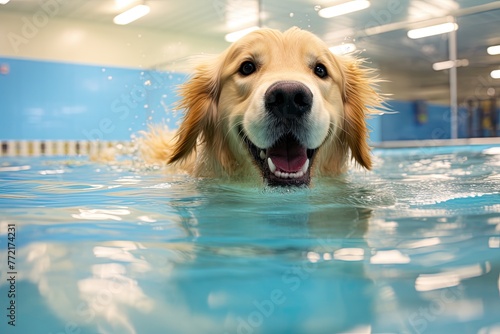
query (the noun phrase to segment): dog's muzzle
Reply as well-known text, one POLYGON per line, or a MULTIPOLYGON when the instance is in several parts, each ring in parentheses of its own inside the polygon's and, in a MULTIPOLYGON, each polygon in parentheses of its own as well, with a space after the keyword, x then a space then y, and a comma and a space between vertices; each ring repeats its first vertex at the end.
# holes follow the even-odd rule
POLYGON ((278 81, 268 87, 263 97, 264 101, 265 111, 269 120, 267 131, 272 132, 272 136, 276 138, 273 144, 268 147, 256 147, 245 134, 241 127, 240 131, 249 149, 267 184, 281 186, 293 186, 310 185, 311 167, 317 148, 309 148, 303 139, 308 130, 308 121, 313 105, 313 92, 304 84, 297 81, 278 81))

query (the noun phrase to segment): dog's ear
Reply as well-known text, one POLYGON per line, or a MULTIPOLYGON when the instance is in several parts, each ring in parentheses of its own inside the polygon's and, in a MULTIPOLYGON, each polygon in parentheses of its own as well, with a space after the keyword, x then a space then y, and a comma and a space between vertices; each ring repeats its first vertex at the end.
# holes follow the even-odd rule
POLYGON ((382 98, 372 87, 376 81, 373 77, 373 71, 360 66, 361 61, 353 58, 346 58, 341 60, 344 77, 344 131, 343 135, 346 143, 350 149, 352 157, 360 165, 367 169, 371 169, 371 164, 370 148, 367 143, 368 137, 368 131, 366 121, 366 117, 372 112, 372 108, 380 106, 382 102, 382 98))
POLYGON ((181 85, 179 92, 182 97, 177 109, 185 109, 185 115, 176 136, 176 141, 173 146, 173 151, 168 162, 171 163, 187 158, 195 149, 199 139, 206 140, 210 136, 210 132, 215 129, 217 108, 220 86, 220 73, 219 58, 214 59, 205 60, 197 66, 193 75, 185 84, 181 85))

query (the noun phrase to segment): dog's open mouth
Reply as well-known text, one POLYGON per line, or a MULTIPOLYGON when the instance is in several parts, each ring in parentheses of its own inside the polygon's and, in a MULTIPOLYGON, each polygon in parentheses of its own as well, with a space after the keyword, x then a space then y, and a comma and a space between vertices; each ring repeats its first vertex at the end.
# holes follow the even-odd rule
POLYGON ((244 141, 247 145, 250 152, 268 185, 275 186, 296 186, 309 185, 311 177, 310 170, 316 149, 309 149, 301 144, 292 134, 286 134, 279 139, 270 147, 265 149, 256 147, 245 135, 244 141))

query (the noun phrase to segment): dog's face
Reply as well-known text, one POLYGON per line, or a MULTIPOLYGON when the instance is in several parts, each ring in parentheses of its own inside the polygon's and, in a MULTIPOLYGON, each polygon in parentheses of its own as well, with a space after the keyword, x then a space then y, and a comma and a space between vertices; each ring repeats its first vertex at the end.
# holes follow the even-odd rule
POLYGON ((368 79, 354 61, 347 62, 336 57, 328 50, 327 46, 311 33, 294 28, 283 33, 268 29, 263 29, 250 34, 239 40, 215 60, 199 66, 196 73, 182 88, 183 101, 180 105, 188 111, 180 128, 171 162, 185 157, 195 148, 198 138, 202 140, 202 159, 198 163, 213 169, 223 170, 228 175, 248 176, 259 174, 269 185, 308 185, 312 174, 335 175, 342 172, 349 149, 358 163, 370 169, 369 149, 366 143, 367 134, 365 116, 367 105, 378 103, 378 95, 370 88, 368 79))

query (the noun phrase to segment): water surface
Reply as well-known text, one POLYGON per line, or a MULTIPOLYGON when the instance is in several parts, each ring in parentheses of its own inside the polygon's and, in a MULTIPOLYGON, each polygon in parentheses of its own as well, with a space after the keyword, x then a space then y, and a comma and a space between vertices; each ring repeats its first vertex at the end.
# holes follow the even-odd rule
POLYGON ((465 147, 375 150, 375 169, 370 172, 354 170, 343 180, 314 180, 314 189, 282 190, 227 184, 180 175, 167 175, 161 169, 123 161, 116 164, 93 164, 82 158, 0 158, 0 300, 2 312, 0 333, 340 333, 499 333, 500 326, 500 148, 487 146, 465 147), (8 269, 8 226, 15 227, 15 271, 8 269), (15 297, 9 297, 9 272, 15 272, 15 297), (9 325, 9 305, 15 300, 15 327, 9 325))

